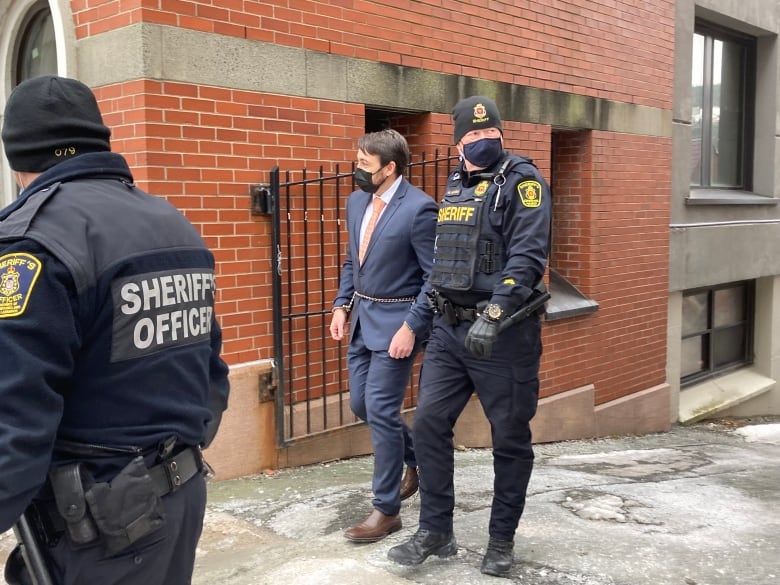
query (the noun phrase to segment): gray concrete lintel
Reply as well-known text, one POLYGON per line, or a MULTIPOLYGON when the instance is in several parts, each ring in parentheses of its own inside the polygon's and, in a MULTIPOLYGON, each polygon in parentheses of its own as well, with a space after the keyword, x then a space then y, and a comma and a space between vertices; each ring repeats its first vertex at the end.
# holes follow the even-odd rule
POLYGON ((92 87, 140 79, 151 79, 348 102, 412 111, 449 112, 460 98, 470 95, 485 94, 495 99, 505 120, 543 124, 559 128, 588 129, 671 138, 671 110, 462 76, 379 62, 369 61, 256 41, 155 24, 141 23, 78 40, 78 69, 80 78, 92 87))

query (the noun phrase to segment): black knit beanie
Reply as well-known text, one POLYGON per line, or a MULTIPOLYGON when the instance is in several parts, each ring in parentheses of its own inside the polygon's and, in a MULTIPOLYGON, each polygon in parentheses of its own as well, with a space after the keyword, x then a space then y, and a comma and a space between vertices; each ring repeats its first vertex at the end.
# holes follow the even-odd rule
POLYGON ((497 106, 494 101, 487 97, 483 96, 473 96, 460 100, 453 108, 452 115, 454 126, 454 144, 457 144, 466 133, 473 130, 490 128, 495 127, 503 132, 502 124, 497 106))
POLYGON ((78 80, 50 75, 44 75, 24 81, 13 90, 6 104, 3 120, 2 137, 6 155, 13 170, 23 172, 41 172, 71 157, 90 152, 110 151, 110 130, 105 126, 95 97, 90 88, 78 80))

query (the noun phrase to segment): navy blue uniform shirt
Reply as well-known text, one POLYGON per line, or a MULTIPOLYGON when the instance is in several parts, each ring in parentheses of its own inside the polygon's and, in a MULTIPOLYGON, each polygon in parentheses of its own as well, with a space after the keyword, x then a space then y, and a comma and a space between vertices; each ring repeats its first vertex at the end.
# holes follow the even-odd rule
MULTIPOLYGON (((0 532, 10 528, 44 484, 51 464, 57 462, 56 438, 111 447, 154 448, 158 442, 174 435, 183 446, 203 444, 226 407, 229 389, 227 367, 220 357, 221 331, 214 314, 214 259, 194 227, 169 202, 136 189, 123 156, 102 152, 81 155, 50 168, 25 189, 19 199, 0 212, 0 468, 0 532)), ((97 476, 101 473, 99 460, 87 462, 97 476)))

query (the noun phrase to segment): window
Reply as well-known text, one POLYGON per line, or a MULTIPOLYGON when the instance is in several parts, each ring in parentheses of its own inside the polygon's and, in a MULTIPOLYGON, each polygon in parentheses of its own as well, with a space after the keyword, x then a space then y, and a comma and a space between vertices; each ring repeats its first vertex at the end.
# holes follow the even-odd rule
POLYGON ((695 382, 720 372, 752 363, 753 308, 754 300, 754 283, 750 281, 685 292, 683 296, 682 315, 681 380, 683 385, 695 382))
MULTIPOLYGON (((8 58, 9 62, 0 64, 10 75, 10 82, 6 88, 11 90, 24 80, 40 75, 58 73, 57 50, 53 17, 47 0, 18 0, 22 7, 19 12, 11 12, 17 18, 9 18, 7 13, 0 18, 0 56, 8 58)), ((0 152, 0 207, 4 207, 18 196, 19 191, 5 158, 0 152)), ((0 111, 4 106, 6 95, 0 95, 0 111)))
POLYGON ((694 36, 692 66, 692 110, 691 187, 717 188, 752 191, 752 157, 755 63, 755 39, 701 23, 697 23, 694 36))
POLYGON ((54 30, 51 13, 45 3, 46 8, 31 12, 31 16, 20 34, 16 58, 15 85, 27 79, 40 75, 57 73, 57 57, 54 30))

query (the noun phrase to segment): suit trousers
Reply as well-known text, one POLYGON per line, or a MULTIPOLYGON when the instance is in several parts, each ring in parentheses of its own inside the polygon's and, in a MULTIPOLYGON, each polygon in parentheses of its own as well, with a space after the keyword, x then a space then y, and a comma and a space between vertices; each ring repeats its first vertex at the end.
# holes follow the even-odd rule
POLYGON ((400 510, 400 484, 404 463, 411 466, 417 466, 413 445, 411 430, 401 417, 400 410, 409 381, 415 357, 421 347, 418 340, 410 357, 402 359, 391 358, 387 351, 371 351, 366 347, 358 322, 352 336, 347 355, 350 391, 350 406, 353 413, 368 424, 374 452, 374 464, 372 487, 374 495, 373 507, 386 515, 397 515, 400 510))
POLYGON ((494 489, 488 535, 499 540, 512 540, 524 509, 527 488, 532 470, 534 457, 529 424, 536 411, 538 398, 538 369, 542 350, 540 320, 533 316, 501 332, 493 345, 491 358, 476 358, 465 348, 464 339, 472 323, 467 320, 451 326, 443 316, 436 316, 423 360, 418 401, 414 423, 415 451, 419 465, 421 502, 420 527, 436 532, 449 532, 453 531, 454 489, 454 464, 453 427, 475 390, 490 425, 493 451, 494 489))

